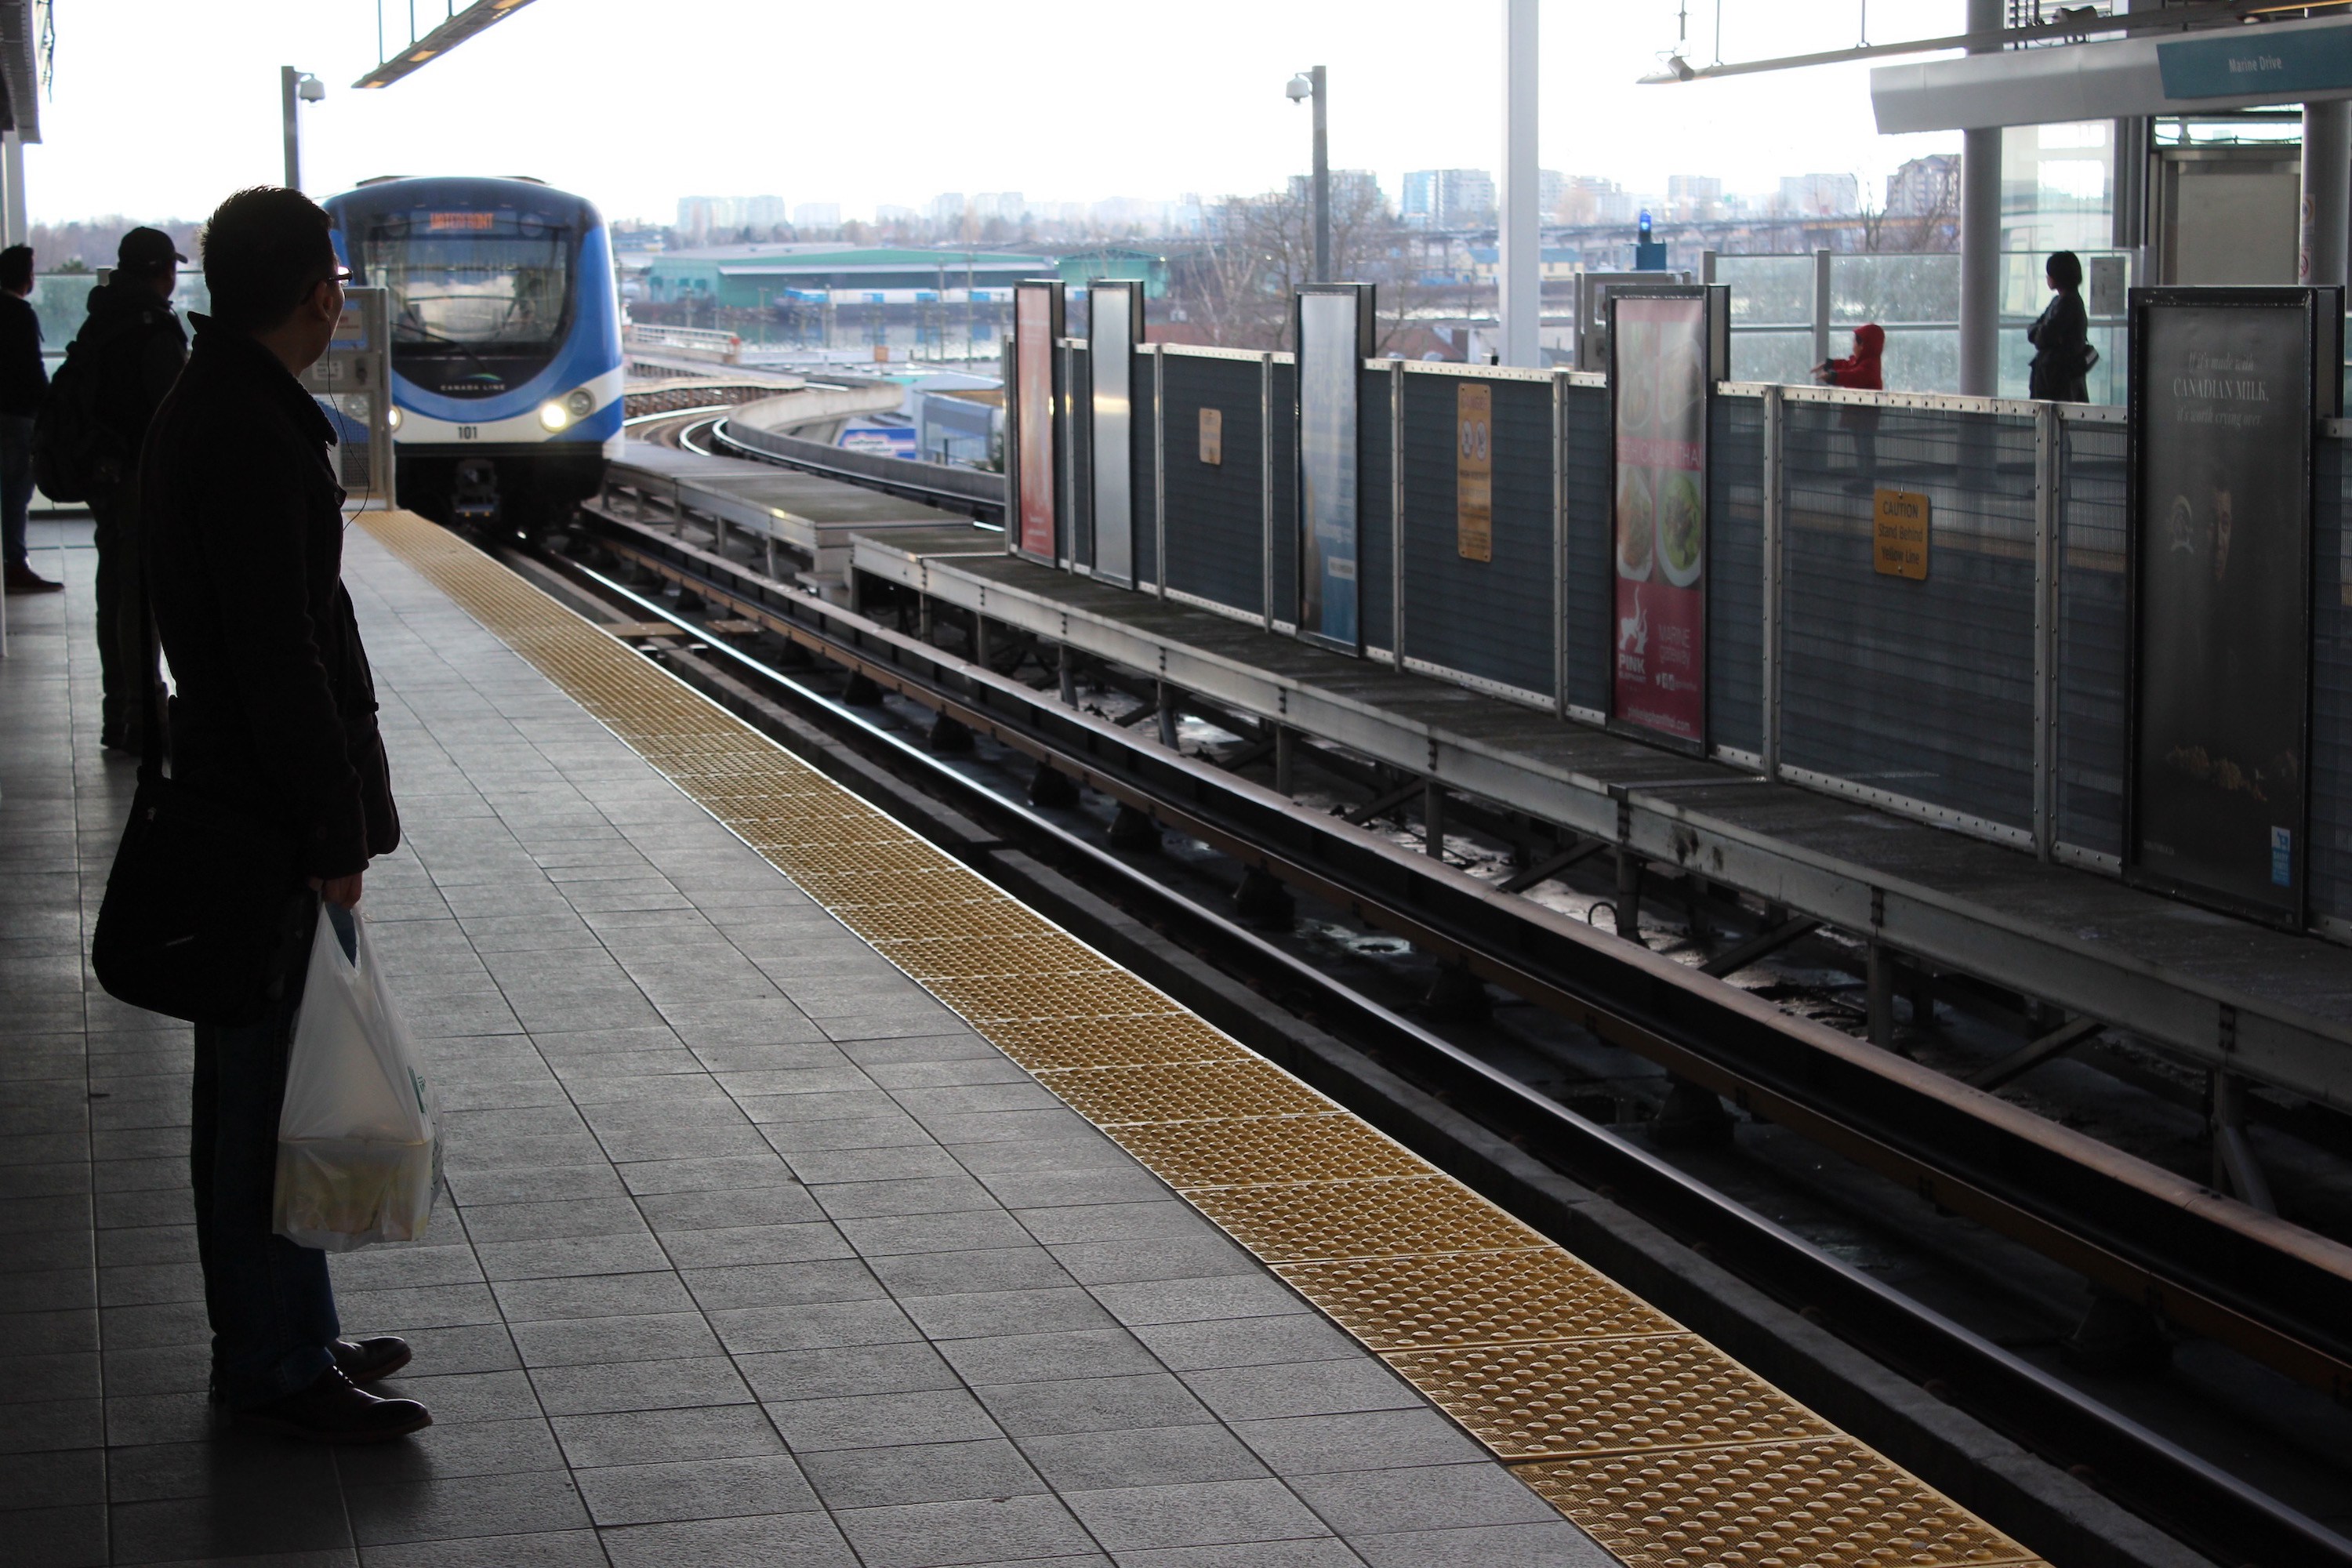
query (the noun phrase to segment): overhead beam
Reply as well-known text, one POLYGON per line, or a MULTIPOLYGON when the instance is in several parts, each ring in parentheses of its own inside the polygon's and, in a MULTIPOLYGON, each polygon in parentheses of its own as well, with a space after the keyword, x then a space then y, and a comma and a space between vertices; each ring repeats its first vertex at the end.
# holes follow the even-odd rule
POLYGON ((530 4, 531 0, 475 0, 462 10, 453 11, 442 24, 413 40, 405 49, 385 58, 379 66, 352 84, 356 89, 386 88, 530 4))

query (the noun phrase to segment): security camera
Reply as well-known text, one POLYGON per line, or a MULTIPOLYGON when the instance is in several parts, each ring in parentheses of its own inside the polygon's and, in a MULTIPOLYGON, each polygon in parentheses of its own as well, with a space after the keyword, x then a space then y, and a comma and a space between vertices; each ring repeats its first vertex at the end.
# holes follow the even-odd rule
POLYGON ((1286 95, 1291 101, 1300 101, 1309 99, 1313 93, 1313 85, 1308 77, 1302 73, 1294 76, 1286 86, 1286 95))
POLYGON ((326 90, 322 81, 313 74, 305 73, 298 79, 297 89, 298 96, 302 101, 314 103, 323 100, 326 90))

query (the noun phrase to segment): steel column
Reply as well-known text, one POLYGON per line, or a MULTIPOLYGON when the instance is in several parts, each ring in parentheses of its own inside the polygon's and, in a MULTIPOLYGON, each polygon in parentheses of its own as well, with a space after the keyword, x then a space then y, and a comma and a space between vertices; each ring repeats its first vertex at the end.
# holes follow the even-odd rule
POLYGON ((9 131, 0 134, 0 162, 5 162, 5 230, 0 233, 8 246, 30 242, 22 142, 17 132, 9 131))
POLYGON ((1156 595, 1164 600, 1168 591, 1166 539, 1168 523, 1165 488, 1167 452, 1165 421, 1164 355, 1160 345, 1149 345, 1152 364, 1154 422, 1153 426, 1154 481, 1152 513, 1154 520, 1154 576, 1156 595))
POLYGON ((1811 319, 1814 363, 1822 363, 1832 355, 1831 320, 1833 309, 1832 286, 1832 256, 1830 250, 1820 247, 1813 254, 1813 270, 1811 319))
POLYGON ((1498 293, 1501 363, 1530 369, 1541 364, 1540 198, 1537 139, 1539 74, 1538 55, 1538 0, 1505 0, 1503 79, 1503 150, 1498 235, 1498 293))
MULTIPOLYGON (((2000 229, 2002 132, 1998 127, 1965 130, 1961 175, 1959 342, 1959 390, 1963 395, 1994 395, 1998 387, 2000 284, 2000 229)), ((1966 28, 1969 34, 1998 34, 2005 26, 2002 0, 1968 0, 1966 28)), ((1970 52, 1997 52, 1996 44, 1974 47, 1970 52)))
POLYGON ((2033 615, 2034 640, 2032 840, 2037 858, 2050 860, 2056 836, 2058 744, 2058 578, 2061 567, 2060 511, 2060 466, 2063 440, 2058 405, 2047 401, 2035 405, 2034 578, 2033 615))
POLYGON ((1391 361, 1391 377, 1390 450, 1391 467, 1391 650, 1398 671, 1404 669, 1405 605, 1404 602, 1406 510, 1403 458, 1405 423, 1403 410, 1406 379, 1403 361, 1391 361))
POLYGON ((2347 282, 2347 244, 2352 244, 2352 100, 2336 100, 2303 105, 2302 230, 2299 249, 2299 281, 2307 285, 2342 285, 2347 282))
POLYGON ((1761 752, 1763 775, 1776 781, 1780 776, 1781 719, 1781 608, 1783 598, 1785 489, 1785 403, 1781 385, 1768 384, 1762 392, 1762 545, 1761 752))
POLYGON ((1273 510, 1273 479, 1274 445, 1272 437, 1272 353, 1260 353, 1260 416, 1262 548, 1262 600, 1265 630, 1273 631, 1277 616, 1273 598, 1274 585, 1275 521, 1273 510))
POLYGON ((1553 605, 1550 632, 1554 644, 1555 710, 1564 721, 1569 717, 1568 668, 1568 637, 1565 625, 1568 586, 1567 506, 1565 479, 1567 427, 1566 373, 1555 373, 1551 382, 1553 605))

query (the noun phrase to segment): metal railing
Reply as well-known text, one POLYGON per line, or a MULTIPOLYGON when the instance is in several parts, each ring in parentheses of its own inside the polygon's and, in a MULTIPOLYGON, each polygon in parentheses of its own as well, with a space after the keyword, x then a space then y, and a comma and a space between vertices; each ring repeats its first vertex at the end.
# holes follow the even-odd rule
POLYGON ((684 357, 712 360, 730 364, 739 363, 742 343, 739 334, 726 331, 632 322, 625 330, 625 347, 636 349, 661 350, 684 357))

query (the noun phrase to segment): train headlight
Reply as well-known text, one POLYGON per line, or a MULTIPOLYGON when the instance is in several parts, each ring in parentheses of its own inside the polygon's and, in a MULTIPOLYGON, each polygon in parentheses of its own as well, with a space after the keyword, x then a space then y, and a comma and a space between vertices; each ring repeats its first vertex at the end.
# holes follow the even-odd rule
POLYGON ((398 406, 394 405, 388 410, 387 422, 388 428, 395 432, 399 430, 404 421, 404 413, 398 406))
POLYGON ((564 406, 573 420, 585 418, 594 410, 594 396, 588 388, 583 387, 572 391, 563 400, 564 406))
POLYGON ((539 411, 539 418, 543 427, 551 433, 559 433, 572 424, 572 416, 562 402, 551 401, 542 405, 539 411))

